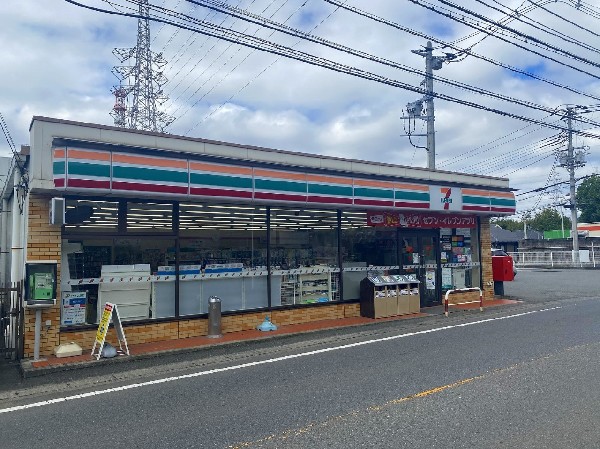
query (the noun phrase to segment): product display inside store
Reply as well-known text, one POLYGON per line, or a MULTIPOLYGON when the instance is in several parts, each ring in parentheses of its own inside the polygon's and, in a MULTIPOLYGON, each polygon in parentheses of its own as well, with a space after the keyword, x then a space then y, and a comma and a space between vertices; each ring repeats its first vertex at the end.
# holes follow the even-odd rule
MULTIPOLYGON (((223 312, 361 299, 361 282, 371 273, 393 276, 408 274, 419 276, 422 263, 427 262, 436 276, 438 253, 442 264, 450 267, 450 274, 443 270, 441 283, 471 282, 471 269, 465 266, 473 263, 471 230, 443 230, 438 245, 417 249, 417 239, 406 237, 402 229, 368 226, 365 211, 355 210, 347 211, 292 207, 202 203, 165 203, 134 201, 112 201, 77 198, 67 200, 68 219, 63 231, 61 291, 72 298, 85 298, 86 310, 68 321, 69 325, 96 323, 104 302, 117 303, 122 320, 158 319, 205 314, 208 310, 208 298, 214 294, 220 298, 223 312)), ((411 291, 436 285, 436 280, 428 278, 427 283, 410 287, 411 291)), ((398 287, 399 295, 407 289, 398 287)))
POLYGON ((173 317, 207 313, 207 298, 214 294, 222 298, 222 311, 268 308, 267 263, 267 221, 270 225, 271 307, 337 300, 337 211, 272 208, 268 217, 266 207, 222 205, 191 203, 172 204, 140 203, 128 204, 77 199, 68 201, 69 210, 85 211, 80 223, 72 222, 65 226, 63 245, 62 291, 66 292, 85 291, 88 305, 85 317, 85 323, 96 323, 103 302, 110 300, 117 304, 127 296, 117 292, 135 287, 136 296, 146 296, 147 300, 121 305, 123 320, 173 317), (178 312, 175 291, 176 281, 179 285, 178 312), (173 217, 173 207, 177 207, 177 224, 173 217))

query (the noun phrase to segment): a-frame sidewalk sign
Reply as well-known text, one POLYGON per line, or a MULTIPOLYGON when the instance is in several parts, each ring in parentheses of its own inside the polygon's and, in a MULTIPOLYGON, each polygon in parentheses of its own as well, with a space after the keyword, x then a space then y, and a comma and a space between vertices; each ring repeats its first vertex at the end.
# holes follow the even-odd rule
POLYGON ((129 354, 129 350, 116 304, 108 303, 105 304, 96 335, 96 338, 93 346, 91 355, 99 359, 101 356, 108 330, 111 318, 115 328, 121 353, 129 354), (98 351, 95 355, 95 350, 98 345, 98 351))

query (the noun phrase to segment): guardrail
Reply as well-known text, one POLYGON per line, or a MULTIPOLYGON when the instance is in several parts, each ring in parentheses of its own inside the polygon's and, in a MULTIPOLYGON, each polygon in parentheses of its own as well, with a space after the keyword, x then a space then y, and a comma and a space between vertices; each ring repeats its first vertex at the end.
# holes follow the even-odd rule
POLYGON ((507 253, 512 257, 516 267, 571 267, 591 267, 595 268, 600 265, 600 252, 595 248, 590 249, 584 249, 579 251, 579 261, 574 262, 575 259, 572 251, 553 251, 523 252, 513 252, 507 253))
POLYGON ((479 301, 470 301, 459 303, 455 303, 451 305, 460 305, 471 304, 479 302, 480 307, 480 311, 483 311, 483 291, 479 288, 464 288, 462 289, 452 289, 447 291, 445 295, 445 299, 444 303, 445 309, 445 316, 448 317, 449 313, 449 298, 450 294, 454 293, 458 293, 474 291, 479 291, 479 301))

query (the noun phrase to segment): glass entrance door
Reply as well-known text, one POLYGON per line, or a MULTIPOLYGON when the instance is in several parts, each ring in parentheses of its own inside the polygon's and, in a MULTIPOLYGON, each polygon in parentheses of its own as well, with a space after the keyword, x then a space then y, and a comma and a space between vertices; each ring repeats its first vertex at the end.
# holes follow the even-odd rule
POLYGON ((403 274, 416 274, 420 284, 420 291, 421 307, 436 305, 441 303, 441 290, 440 285, 441 279, 441 275, 438 262, 439 258, 439 237, 437 231, 423 231, 412 233, 401 232, 400 238, 401 246, 401 253, 402 263, 401 270, 403 274))

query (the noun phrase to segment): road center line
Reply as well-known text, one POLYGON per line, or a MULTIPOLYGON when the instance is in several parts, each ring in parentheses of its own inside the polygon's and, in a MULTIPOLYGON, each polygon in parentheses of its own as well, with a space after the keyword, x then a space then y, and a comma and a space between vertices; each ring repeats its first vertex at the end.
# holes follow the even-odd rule
POLYGON ((379 412, 385 408, 403 403, 412 400, 424 397, 449 389, 458 387, 485 377, 483 375, 461 380, 456 382, 417 393, 397 399, 391 400, 380 405, 375 405, 367 407, 364 412, 357 411, 353 411, 347 414, 330 417, 325 420, 320 420, 317 422, 311 422, 303 427, 288 430, 252 441, 243 442, 228 446, 228 449, 240 449, 273 440, 283 441, 308 432, 318 427, 324 428, 335 422, 338 422, 347 418, 361 416, 369 412, 379 412))
POLYGON ((219 368, 177 376, 173 376, 155 380, 137 383, 79 394, 18 406, 0 409, 0 414, 13 412, 60 403, 73 400, 83 399, 104 394, 124 391, 136 388, 154 385, 213 374, 247 368, 272 363, 356 347, 376 343, 390 341, 402 338, 432 333, 457 328, 464 327, 508 319, 516 318, 536 313, 556 310, 563 308, 560 306, 548 308, 520 313, 501 317, 491 318, 453 325, 444 326, 436 328, 358 342, 332 347, 309 351, 297 354, 288 355, 260 361, 251 362, 235 365, 229 367, 219 368))

